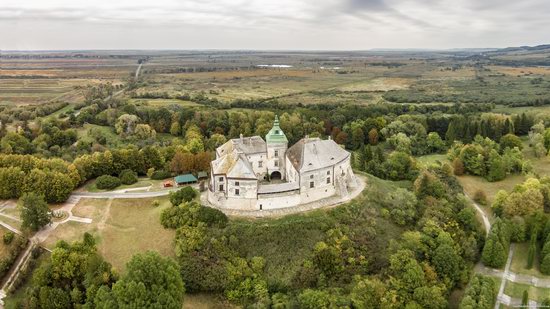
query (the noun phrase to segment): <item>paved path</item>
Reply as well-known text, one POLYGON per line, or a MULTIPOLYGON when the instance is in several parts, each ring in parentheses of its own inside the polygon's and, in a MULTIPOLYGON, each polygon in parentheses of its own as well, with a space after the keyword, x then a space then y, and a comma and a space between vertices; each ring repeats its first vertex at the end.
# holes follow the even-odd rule
MULTIPOLYGON (((80 198, 97 198, 95 199, 104 198, 108 198, 106 199, 113 198, 119 199, 130 198, 145 198, 165 196, 172 192, 181 189, 176 187, 169 189, 157 191, 137 192, 132 192, 131 189, 115 191, 105 192, 75 192, 71 195, 80 198)), ((148 187, 142 187, 146 189, 148 187)))
POLYGON ((514 244, 510 244, 510 247, 508 257, 504 271, 502 274, 501 279, 501 283, 495 304, 495 309, 499 309, 501 303, 509 297, 504 297, 504 290, 506 283, 508 275, 509 275, 512 258, 513 256, 514 244))
POLYGON ((208 192, 206 191, 201 194, 201 204, 218 209, 229 216, 246 217, 258 218, 267 217, 278 217, 298 213, 310 211, 315 209, 326 208, 331 208, 346 203, 355 198, 363 191, 366 185, 366 179, 364 176, 356 175, 357 185, 345 198, 339 196, 335 196, 318 201, 293 207, 275 209, 265 210, 252 210, 252 211, 221 208, 211 204, 208 202, 207 197, 208 192))
POLYGON ((482 207, 478 204, 465 192, 464 193, 465 197, 470 200, 470 201, 478 213, 481 215, 483 223, 484 226, 486 231, 486 235, 488 235, 491 227, 491 224, 489 218, 485 212, 484 212, 482 207))

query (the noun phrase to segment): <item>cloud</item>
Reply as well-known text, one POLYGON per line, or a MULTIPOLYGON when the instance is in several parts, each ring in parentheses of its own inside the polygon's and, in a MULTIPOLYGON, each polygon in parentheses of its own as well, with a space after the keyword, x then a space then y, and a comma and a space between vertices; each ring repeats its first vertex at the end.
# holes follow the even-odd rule
POLYGON ((547 38, 545 29, 550 28, 550 2, 544 0, 371 0, 156 0, 94 0, 1 0, 0 5, 0 48, 18 47, 21 41, 32 42, 43 45, 47 37, 61 48, 83 48, 78 36, 88 36, 87 46, 124 48, 128 47, 157 48, 173 47, 186 48, 270 48, 293 49, 308 48, 319 49, 361 49, 379 47, 410 47, 423 48, 478 46, 504 46, 543 43, 547 38), (134 33, 137 29, 155 38, 138 38, 123 33, 134 33))

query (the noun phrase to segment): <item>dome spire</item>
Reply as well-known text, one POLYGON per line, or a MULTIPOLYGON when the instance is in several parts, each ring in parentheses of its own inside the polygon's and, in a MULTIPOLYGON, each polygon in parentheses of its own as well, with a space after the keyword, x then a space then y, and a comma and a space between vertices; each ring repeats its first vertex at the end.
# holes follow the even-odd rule
POLYGON ((274 120, 272 129, 270 130, 266 136, 266 142, 269 143, 287 143, 288 141, 285 134, 284 133, 281 129, 279 125, 279 120, 277 115, 275 115, 275 119, 274 120))

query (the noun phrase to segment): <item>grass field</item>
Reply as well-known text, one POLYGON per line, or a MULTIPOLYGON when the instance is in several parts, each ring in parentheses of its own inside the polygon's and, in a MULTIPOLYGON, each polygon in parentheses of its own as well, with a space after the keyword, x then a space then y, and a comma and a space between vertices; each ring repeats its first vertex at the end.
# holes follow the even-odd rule
POLYGON ((200 293, 198 294, 185 294, 184 300, 183 309, 222 309, 239 308, 238 306, 231 304, 226 300, 223 297, 211 294, 200 293))
POLYGON ((550 279, 550 276, 545 275, 541 273, 538 269, 539 265, 539 251, 535 256, 535 258, 532 269, 527 269, 527 264, 528 250, 529 246, 528 241, 524 243, 519 243, 515 244, 515 248, 512 260, 511 269, 513 272, 523 274, 534 276, 538 278, 543 278, 550 279))
POLYGON ((538 302, 540 302, 549 297, 550 297, 550 288, 541 288, 523 284, 516 283, 508 281, 505 286, 504 293, 512 297, 521 299, 525 290, 527 290, 529 295, 529 300, 535 300, 538 302))
POLYGON ((173 247, 174 232, 163 228, 160 223, 160 214, 162 210, 170 206, 169 200, 165 197, 157 199, 161 202, 159 207, 152 207, 153 199, 120 199, 116 200, 96 199, 82 199, 73 210, 73 215, 92 218, 92 223, 87 225, 82 223, 70 222, 60 225, 50 236, 45 243, 48 248, 52 248, 58 240, 74 241, 80 239, 85 231, 95 236, 98 242, 98 250, 117 270, 123 271, 126 264, 134 254, 151 250, 157 251, 164 256, 174 256, 173 247))

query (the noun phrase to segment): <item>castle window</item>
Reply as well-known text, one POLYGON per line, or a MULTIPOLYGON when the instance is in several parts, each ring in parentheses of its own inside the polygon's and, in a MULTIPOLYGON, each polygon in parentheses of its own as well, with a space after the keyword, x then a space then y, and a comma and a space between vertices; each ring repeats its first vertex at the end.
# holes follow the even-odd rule
POLYGON ((330 170, 328 170, 327 173, 327 175, 330 175, 330 170))
POLYGON ((224 185, 222 184, 220 185, 219 186, 219 191, 224 191, 224 185))
POLYGON ((275 134, 280 134, 280 132, 281 131, 277 130, 276 129, 275 134))
POLYGON ((223 181, 223 177, 219 177, 219 181, 223 181))
POLYGON ((330 177, 327 177, 326 182, 328 184, 332 183, 331 182, 330 177))
POLYGON ((258 162, 258 167, 262 168, 261 167, 263 166, 263 162, 261 161, 258 162))
POLYGON ((314 183, 312 180, 310 183, 310 188, 314 188, 314 183))
POLYGON ((277 161, 275 161, 274 164, 275 167, 278 167, 279 166, 279 162, 277 161))
POLYGON ((274 152, 274 156, 277 157, 278 157, 279 152, 277 151, 279 150, 275 150, 274 152))
POLYGON ((240 185, 239 181, 236 181, 235 184, 235 186, 239 186, 240 185))
POLYGON ((239 189, 235 189, 235 195, 238 195, 236 196, 240 195, 240 190, 239 189))
POLYGON ((314 175, 310 175, 310 179, 313 179, 314 177, 314 175))

